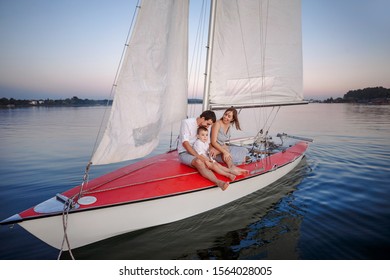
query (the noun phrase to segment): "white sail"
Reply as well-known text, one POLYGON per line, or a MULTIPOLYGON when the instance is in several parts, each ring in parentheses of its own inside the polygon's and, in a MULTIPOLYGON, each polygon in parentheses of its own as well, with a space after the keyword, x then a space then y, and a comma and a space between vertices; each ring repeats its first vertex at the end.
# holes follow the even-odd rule
POLYGON ((209 101, 212 108, 236 106, 241 107, 267 106, 274 105, 285 105, 299 103, 303 100, 302 87, 302 56, 301 33, 301 7, 300 0, 223 0, 216 3, 214 38, 212 54, 209 101))
POLYGON ((138 15, 137 19, 121 69, 118 79, 114 99, 108 124, 101 141, 91 160, 93 164, 105 164, 137 158, 147 155, 157 146, 161 129, 166 125, 184 118, 187 110, 188 38, 188 24, 189 6, 188 1, 160 0, 143 0, 138 15))

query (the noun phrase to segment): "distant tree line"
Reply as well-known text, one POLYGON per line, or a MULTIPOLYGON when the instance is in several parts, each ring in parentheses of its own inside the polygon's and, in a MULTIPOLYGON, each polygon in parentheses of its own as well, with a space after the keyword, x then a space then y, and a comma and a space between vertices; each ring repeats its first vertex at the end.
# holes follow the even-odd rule
POLYGON ((325 100, 324 103, 355 103, 378 104, 390 104, 390 90, 382 87, 370 87, 372 88, 367 88, 355 90, 351 90, 344 94, 343 98, 340 97, 335 99, 331 98, 325 100))
POLYGON ((107 105, 107 104, 111 105, 112 101, 107 99, 101 100, 81 99, 76 96, 71 98, 54 100, 52 99, 40 99, 24 100, 20 100, 12 98, 8 99, 9 98, 0 98, 0 107, 18 107, 41 106, 96 106, 107 105))
MULTIPOLYGON (((0 108, 20 107, 41 106, 47 106, 45 107, 54 106, 99 106, 112 105, 112 100, 106 100, 108 99, 101 100, 81 99, 76 96, 71 98, 54 100, 52 99, 42 99, 20 100, 12 98, 8 99, 9 98, 0 98, 0 108)), ((188 99, 188 103, 193 104, 202 103, 202 99, 192 98, 194 99, 188 99)))

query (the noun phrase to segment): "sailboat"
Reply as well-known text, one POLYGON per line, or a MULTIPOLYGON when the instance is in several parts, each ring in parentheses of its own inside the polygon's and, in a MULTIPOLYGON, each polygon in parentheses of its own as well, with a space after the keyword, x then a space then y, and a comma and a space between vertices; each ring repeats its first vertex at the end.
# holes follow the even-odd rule
MULTIPOLYGON (((266 131, 253 132, 255 136, 230 140, 230 145, 247 147, 249 157, 239 167, 246 169, 250 173, 237 176, 225 192, 203 177, 194 169, 179 162, 177 150, 146 158, 89 181, 88 170, 93 165, 107 164, 145 157, 157 147, 162 129, 186 117, 188 92, 188 34, 189 0, 142 0, 137 9, 137 15, 115 85, 115 94, 108 123, 100 142, 92 156, 82 183, 18 214, 1 221, 2 225, 17 224, 51 246, 63 250, 69 250, 125 233, 181 220, 221 206, 241 198, 267 186, 284 176, 294 169, 305 155, 311 139, 280 133, 272 138, 266 131)), ((221 110, 233 106, 239 109, 270 107, 304 104, 302 84, 301 7, 300 0, 251 0, 221 1, 213 0, 210 5, 210 14, 203 110, 221 110)))

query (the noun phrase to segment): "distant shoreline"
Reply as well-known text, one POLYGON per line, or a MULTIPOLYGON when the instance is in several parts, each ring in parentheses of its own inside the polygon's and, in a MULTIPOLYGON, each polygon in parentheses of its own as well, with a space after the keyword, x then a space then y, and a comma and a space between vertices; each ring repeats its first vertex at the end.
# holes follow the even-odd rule
MULTIPOLYGON (((103 106, 112 106, 112 100, 105 99, 101 100, 81 99, 75 96, 72 98, 52 100, 54 99, 32 99, 28 100, 24 99, 23 100, 10 98, 11 99, 5 98, 0 98, 0 108, 6 109, 9 108, 37 107, 80 107, 103 106)), ((188 99, 188 104, 202 104, 203 100, 201 99, 188 99)))
MULTIPOLYGON (((71 98, 54 100, 52 99, 40 99, 22 100, 3 98, 0 99, 0 108, 40 107, 77 107, 100 106, 108 106, 112 105, 112 100, 105 99, 101 100, 81 99, 76 96, 71 98)), ((343 97, 333 98, 332 97, 322 101, 313 99, 307 100, 310 103, 351 103, 375 105, 390 105, 390 90, 382 87, 371 87, 362 89, 348 91, 343 97)), ((188 104, 202 104, 203 100, 195 98, 188 99, 188 104)))

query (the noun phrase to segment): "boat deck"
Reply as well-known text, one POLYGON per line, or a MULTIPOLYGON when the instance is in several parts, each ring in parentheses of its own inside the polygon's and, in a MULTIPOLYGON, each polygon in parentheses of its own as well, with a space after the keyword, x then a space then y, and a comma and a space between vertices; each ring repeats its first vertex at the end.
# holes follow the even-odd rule
MULTIPOLYGON (((78 205, 77 209, 72 209, 71 211, 85 210, 127 203, 131 203, 197 191, 208 188, 218 188, 212 182, 203 177, 194 169, 179 162, 177 152, 173 151, 137 162, 92 180, 84 187, 82 197, 90 196, 94 199, 92 203, 78 205)), ((231 185, 235 182, 265 173, 291 162, 304 153, 308 145, 306 142, 302 141, 293 146, 288 148, 283 151, 273 154, 259 161, 241 165, 240 167, 249 170, 249 174, 237 176, 231 185)), ((19 214, 22 219, 37 217, 43 215, 52 215, 56 212, 48 213, 42 213, 36 212, 36 208, 31 208, 19 214)), ((78 186, 61 194, 69 198, 77 197, 81 186, 78 186)), ((224 180, 229 180, 225 177, 216 173, 217 177, 224 180)))

